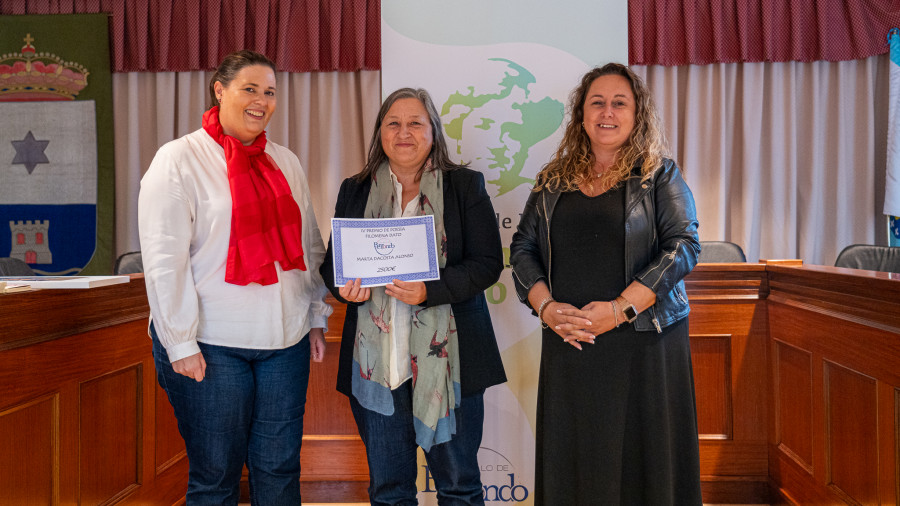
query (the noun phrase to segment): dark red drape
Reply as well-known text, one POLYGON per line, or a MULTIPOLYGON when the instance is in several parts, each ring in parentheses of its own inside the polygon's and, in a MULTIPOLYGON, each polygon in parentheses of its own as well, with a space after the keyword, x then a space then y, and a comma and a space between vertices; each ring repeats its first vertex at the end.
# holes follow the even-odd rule
POLYGON ((665 65, 701 64, 728 62, 846 60, 859 59, 887 52, 886 37, 889 29, 900 25, 900 3, 896 0, 764 0, 758 1, 736 0, 629 0, 629 59, 631 64, 646 65, 656 64, 665 65))
POLYGON ((274 60, 279 70, 290 72, 380 70, 380 0, 70 0, 3 0, 0 4, 0 14, 38 14, 109 13, 112 69, 117 72, 210 70, 216 68, 223 56, 236 49, 250 49, 263 53, 274 60))
MULTIPOLYGON (((226 53, 244 48, 260 51, 273 59, 280 70, 291 72, 380 70, 380 0, 1 0, 0 14, 29 14, 110 13, 112 68, 116 72, 213 70, 226 53)), ((629 59, 631 64, 652 65, 707 64, 721 62, 851 60, 887 52, 886 35, 890 28, 900 26, 900 0, 629 0, 629 59)))

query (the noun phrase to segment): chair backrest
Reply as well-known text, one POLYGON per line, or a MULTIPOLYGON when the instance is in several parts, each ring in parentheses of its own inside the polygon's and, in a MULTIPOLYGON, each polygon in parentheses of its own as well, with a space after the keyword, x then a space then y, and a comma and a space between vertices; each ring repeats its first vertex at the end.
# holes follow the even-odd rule
POLYGON ((896 273, 900 273, 900 247, 894 247, 856 244, 848 246, 841 251, 835 262, 835 267, 843 267, 876 271, 896 273))
POLYGON ((735 263, 746 262, 746 258, 741 247, 735 243, 723 241, 700 241, 701 249, 698 261, 700 263, 735 263))
POLYGON ((135 251, 122 254, 116 260, 114 268, 114 273, 118 275, 121 274, 142 273, 143 271, 142 257, 140 251, 135 251))
POLYGON ((0 260, 0 276, 34 276, 35 274, 31 267, 21 259, 8 257, 2 257, 0 260))

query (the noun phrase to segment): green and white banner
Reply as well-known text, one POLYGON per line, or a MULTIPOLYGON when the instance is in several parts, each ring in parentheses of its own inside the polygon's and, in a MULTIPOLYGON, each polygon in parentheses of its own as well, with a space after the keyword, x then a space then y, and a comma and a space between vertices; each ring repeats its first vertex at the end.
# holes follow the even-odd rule
MULTIPOLYGON (((484 173, 494 206, 507 260, 509 244, 537 172, 549 159, 561 138, 569 94, 587 69, 611 61, 627 63, 627 0, 549 2, 536 0, 468 0, 441 2, 434 0, 385 0, 382 4, 382 88, 384 97, 400 87, 420 87, 428 90, 440 112, 452 157, 484 173)), ((508 264, 498 283, 486 292, 509 382, 488 390, 485 396, 485 432, 479 456, 486 503, 533 503, 536 401, 541 339, 539 322, 516 297, 508 264)), ((424 504, 437 504, 434 484, 424 459, 420 455, 419 500, 424 504)))

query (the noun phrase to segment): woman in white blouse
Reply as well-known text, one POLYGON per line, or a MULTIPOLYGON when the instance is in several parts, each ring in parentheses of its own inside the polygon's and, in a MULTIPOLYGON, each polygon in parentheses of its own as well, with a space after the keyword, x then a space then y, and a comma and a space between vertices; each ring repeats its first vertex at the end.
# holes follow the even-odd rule
POLYGON ((190 463, 187 504, 238 504, 242 466, 248 465, 252 504, 268 505, 299 504, 300 447, 310 359, 321 363, 325 350, 324 332, 331 309, 323 300, 326 290, 318 270, 325 252, 311 204, 307 180, 296 156, 284 147, 266 141, 265 128, 276 107, 275 63, 259 53, 241 51, 227 55, 210 81, 212 108, 203 115, 203 128, 160 147, 141 183, 139 202, 139 227, 145 278, 151 312, 151 333, 158 380, 173 405, 190 463))

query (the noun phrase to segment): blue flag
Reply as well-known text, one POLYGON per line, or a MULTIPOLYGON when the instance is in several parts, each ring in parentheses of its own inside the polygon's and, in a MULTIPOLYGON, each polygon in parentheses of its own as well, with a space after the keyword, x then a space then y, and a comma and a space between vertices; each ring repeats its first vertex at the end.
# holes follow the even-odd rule
POLYGON ((884 213, 889 216, 889 246, 900 246, 900 30, 893 28, 888 35, 890 47, 890 78, 888 117, 887 167, 886 174, 884 213))

